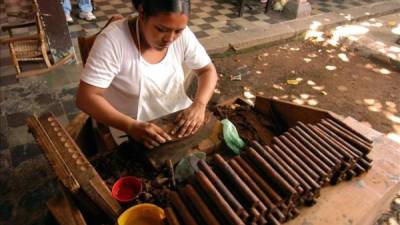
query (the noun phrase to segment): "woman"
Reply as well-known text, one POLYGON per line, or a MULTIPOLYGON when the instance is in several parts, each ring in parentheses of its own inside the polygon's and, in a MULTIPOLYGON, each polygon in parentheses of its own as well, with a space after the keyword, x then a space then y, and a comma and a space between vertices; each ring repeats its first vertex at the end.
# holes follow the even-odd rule
MULTIPOLYGON (((142 2, 133 0, 133 3, 138 10, 139 14, 137 18, 115 22, 109 26, 97 37, 81 76, 81 80, 77 95, 77 106, 95 119, 112 127, 111 131, 115 139, 119 135, 117 130, 124 132, 137 141, 142 142, 147 148, 153 148, 172 139, 169 134, 154 124, 146 122, 183 109, 177 119, 177 125, 171 133, 175 133, 180 137, 184 137, 196 132, 204 122, 206 106, 211 97, 217 81, 217 76, 215 68, 205 50, 187 26, 190 6, 188 0, 146 0, 142 2), (183 63, 198 74, 198 89, 193 102, 186 95, 183 84, 184 80, 183 63)), ((118 144, 121 140, 116 140, 118 144)))

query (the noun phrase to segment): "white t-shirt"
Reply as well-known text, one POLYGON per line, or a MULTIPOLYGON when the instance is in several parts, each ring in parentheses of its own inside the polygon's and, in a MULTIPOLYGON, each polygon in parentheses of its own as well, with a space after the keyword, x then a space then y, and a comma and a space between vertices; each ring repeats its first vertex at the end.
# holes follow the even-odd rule
POLYGON ((117 110, 136 119, 143 121, 151 120, 182 109, 187 107, 192 103, 186 95, 183 88, 184 76, 182 66, 184 63, 190 69, 199 69, 209 64, 211 60, 203 47, 189 28, 187 27, 183 30, 181 36, 169 46, 166 56, 158 64, 151 64, 145 61, 140 55, 131 35, 128 25, 128 20, 126 19, 111 23, 102 33, 98 35, 88 57, 87 62, 81 75, 81 80, 86 83, 101 88, 106 88, 105 97, 117 110))

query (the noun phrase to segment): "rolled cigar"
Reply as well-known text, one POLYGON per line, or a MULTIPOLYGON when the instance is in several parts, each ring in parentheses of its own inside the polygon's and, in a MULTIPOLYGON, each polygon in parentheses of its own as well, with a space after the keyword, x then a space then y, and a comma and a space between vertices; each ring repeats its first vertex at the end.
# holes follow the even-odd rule
POLYGON ((314 125, 308 124, 307 126, 315 132, 327 145, 331 147, 332 152, 335 152, 343 158, 346 162, 350 162, 353 160, 353 156, 344 150, 327 136, 321 131, 316 127, 314 125))
POLYGON ((323 150, 328 157, 330 157, 331 160, 338 164, 340 164, 342 161, 342 155, 339 154, 329 145, 321 138, 310 128, 301 122, 298 123, 301 129, 309 135, 310 139, 310 141, 312 141, 316 147, 323 150))
MULTIPOLYGON (((317 129, 320 129, 321 132, 325 132, 325 134, 330 136, 332 140, 344 150, 353 156, 354 160, 366 170, 367 170, 372 167, 371 166, 365 158, 365 155, 357 149, 355 148, 340 137, 331 131, 322 124, 317 124, 317 129)), ((348 174, 347 178, 350 177, 348 174)))
POLYGON ((195 189, 191 186, 193 185, 188 184, 183 188, 183 192, 187 197, 187 198, 191 200, 194 207, 201 216, 201 217, 206 224, 211 225, 218 225, 220 224, 213 214, 211 212, 206 204, 202 199, 195 189))
POLYGON ((298 180, 294 178, 294 176, 289 172, 274 158, 267 152, 266 151, 257 141, 253 141, 252 144, 254 148, 269 164, 283 177, 300 193, 302 193, 299 188, 301 186, 298 180))
POLYGON ((328 119, 326 120, 325 121, 323 118, 322 123, 326 125, 334 132, 346 140, 350 143, 351 143, 364 153, 366 153, 366 154, 370 152, 372 148, 372 146, 368 144, 349 133, 345 130, 339 126, 334 122, 333 121, 328 119))
POLYGON ((359 157, 360 156, 353 152, 333 137, 317 124, 318 125, 312 125, 312 127, 322 135, 327 140, 331 143, 333 147, 344 155, 345 155, 350 158, 351 158, 351 160, 355 162, 359 157))
POLYGON ((258 198, 251 190, 247 185, 229 165, 219 154, 216 154, 214 158, 216 166, 220 169, 223 175, 232 183, 232 187, 235 187, 240 194, 249 203, 250 207, 257 207, 260 201, 258 198))
POLYGON ((229 204, 236 213, 238 215, 243 219, 244 214, 245 210, 241 204, 233 195, 224 184, 213 171, 204 160, 200 160, 198 164, 198 166, 200 169, 207 177, 220 193, 229 204))
MULTIPOLYGON (((296 154, 304 160, 307 164, 308 165, 323 178, 329 177, 328 176, 329 171, 330 173, 330 168, 320 159, 313 154, 312 155, 311 151, 307 148, 291 134, 287 132, 284 135, 285 138, 281 138, 284 142, 286 137, 288 141, 284 144, 288 144, 292 150, 296 150, 296 154), (294 146, 296 148, 291 148, 294 146)), ((307 168, 307 173, 312 174, 307 168)), ((301 167, 306 170, 306 167, 301 167)))
POLYGON ((235 159, 243 169, 246 173, 247 172, 250 176, 255 182, 271 200, 275 205, 279 205, 283 204, 283 200, 275 190, 252 168, 244 159, 239 156, 236 156, 235 159))
POLYGON ((331 172, 335 167, 336 164, 320 151, 313 145, 304 137, 306 134, 302 132, 301 131, 298 127, 294 127, 296 128, 290 128, 289 131, 290 132, 302 143, 311 150, 314 155, 315 155, 325 163, 330 169, 331 172))
POLYGON ((315 182, 304 170, 300 168, 297 164, 293 163, 293 168, 284 160, 268 146, 265 146, 265 148, 271 155, 273 157, 282 165, 289 171, 293 171, 291 172, 296 175, 295 176, 302 184, 306 190, 310 189, 314 191, 314 193, 318 193, 319 195, 320 185, 315 182))
POLYGON ((349 143, 345 140, 343 139, 328 128, 325 124, 319 123, 316 125, 318 126, 324 131, 332 137, 337 141, 343 145, 347 147, 347 149, 348 149, 355 154, 360 157, 363 155, 363 152, 354 147, 349 143))
MULTIPOLYGON (((266 206, 267 206, 269 210, 268 211, 274 210, 276 207, 268 197, 255 182, 250 176, 250 175, 246 173, 236 160, 235 158, 231 158, 233 159, 229 160, 229 164, 236 172, 242 179, 250 188, 265 205, 266 206)), ((264 211, 261 212, 264 213, 264 211)))
POLYGON ((347 172, 346 170, 345 179, 348 180, 349 180, 356 176, 356 172, 355 172, 352 170, 348 170, 347 172))
MULTIPOLYGON (((315 180, 321 180, 324 178, 322 177, 327 177, 327 175, 317 164, 312 161, 312 158, 310 158, 301 150, 295 145, 295 143, 288 139, 289 136, 295 140, 289 133, 285 133, 287 134, 282 135, 277 139, 275 144, 280 147, 283 151, 286 156, 292 159, 291 160, 296 163, 296 168, 292 163, 288 163, 291 167, 295 167, 297 172, 298 171, 297 167, 301 168, 302 170, 315 180)), ((280 156, 283 160, 286 157, 280 156)))
POLYGON ((286 216, 282 211, 278 209, 279 210, 275 210, 272 214, 272 215, 274 218, 276 220, 280 222, 282 222, 286 221, 286 216))
POLYGON ((264 225, 268 224, 268 222, 265 216, 261 216, 258 221, 257 224, 260 225, 264 225))
POLYGON ((337 123, 339 125, 353 134, 363 140, 370 145, 374 144, 372 143, 374 142, 365 136, 361 134, 357 131, 353 129, 353 128, 349 126, 341 120, 337 118, 333 117, 332 120, 333 121, 337 123))
POLYGON ((168 222, 168 225, 180 225, 178 218, 176 217, 175 213, 171 207, 166 207, 164 210, 167 222, 168 222))
POLYGON ((251 161, 256 164, 265 175, 264 178, 268 179, 278 187, 280 192, 287 197, 287 201, 289 201, 294 197, 297 195, 297 191, 281 176, 272 168, 270 164, 261 157, 255 150, 250 147, 251 148, 248 148, 244 154, 248 156, 251 161))
POLYGON ((369 147, 353 138, 336 127, 327 121, 326 120, 322 120, 321 123, 322 124, 328 129, 340 137, 349 144, 353 146, 355 148, 360 151, 364 154, 368 154, 371 151, 372 147, 369 147))
POLYGON ((269 222, 273 225, 280 225, 281 223, 276 219, 274 215, 269 215, 267 218, 269 222))
POLYGON ((258 208, 253 207, 249 209, 250 217, 251 218, 250 222, 257 223, 257 222, 261 216, 261 215, 257 209, 258 208))
POLYGON ((170 191, 168 195, 169 199, 176 210, 180 216, 184 224, 193 225, 197 225, 197 223, 184 203, 178 193, 174 191, 170 191))
POLYGON ((356 176, 358 176, 367 171, 363 168, 363 167, 358 164, 356 164, 354 170, 354 171, 356 174, 356 176))
POLYGON ((198 183, 203 191, 206 193, 211 200, 217 207, 223 215, 228 223, 234 225, 244 225, 244 223, 233 210, 229 205, 211 182, 204 174, 203 172, 199 171, 195 174, 195 178, 198 183))
MULTIPOLYGON (((300 136, 296 131, 292 129, 292 132, 298 135, 295 136, 288 132, 285 134, 288 139, 295 145, 305 154, 306 154, 308 158, 312 159, 312 163, 313 162, 318 165, 318 167, 322 169, 325 173, 326 174, 319 174, 324 177, 326 176, 330 176, 331 172, 331 168, 325 164, 325 162, 311 152, 306 146, 307 145, 303 145, 303 142, 300 141, 297 136, 300 136)), ((317 169, 316 172, 318 171, 317 169)))

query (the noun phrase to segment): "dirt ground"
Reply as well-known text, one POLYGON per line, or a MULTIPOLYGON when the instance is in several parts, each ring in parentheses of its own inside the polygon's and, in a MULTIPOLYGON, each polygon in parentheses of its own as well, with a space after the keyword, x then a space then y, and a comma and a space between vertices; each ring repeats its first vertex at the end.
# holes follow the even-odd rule
POLYGON ((350 51, 343 47, 324 47, 319 44, 298 41, 266 48, 257 49, 239 54, 235 53, 222 57, 214 57, 214 61, 220 77, 219 83, 213 101, 217 102, 243 94, 246 89, 255 95, 261 95, 313 106, 329 110, 344 116, 351 116, 360 121, 364 122, 380 132, 400 134, 400 96, 400 71, 394 71, 386 65, 374 62, 361 56, 356 52, 350 51))

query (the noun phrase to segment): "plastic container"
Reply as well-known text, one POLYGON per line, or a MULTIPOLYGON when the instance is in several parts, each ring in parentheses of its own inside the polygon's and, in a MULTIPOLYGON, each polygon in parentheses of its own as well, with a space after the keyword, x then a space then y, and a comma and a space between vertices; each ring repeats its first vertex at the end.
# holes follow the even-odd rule
POLYGON ((139 204, 128 209, 121 214, 118 219, 118 225, 164 225, 163 221, 165 217, 164 210, 155 205, 147 203, 142 203, 144 204, 139 204))
POLYGON ((112 196, 121 203, 128 203, 134 200, 142 191, 142 180, 139 178, 131 176, 125 176, 127 177, 122 177, 115 182, 112 189, 112 196))

